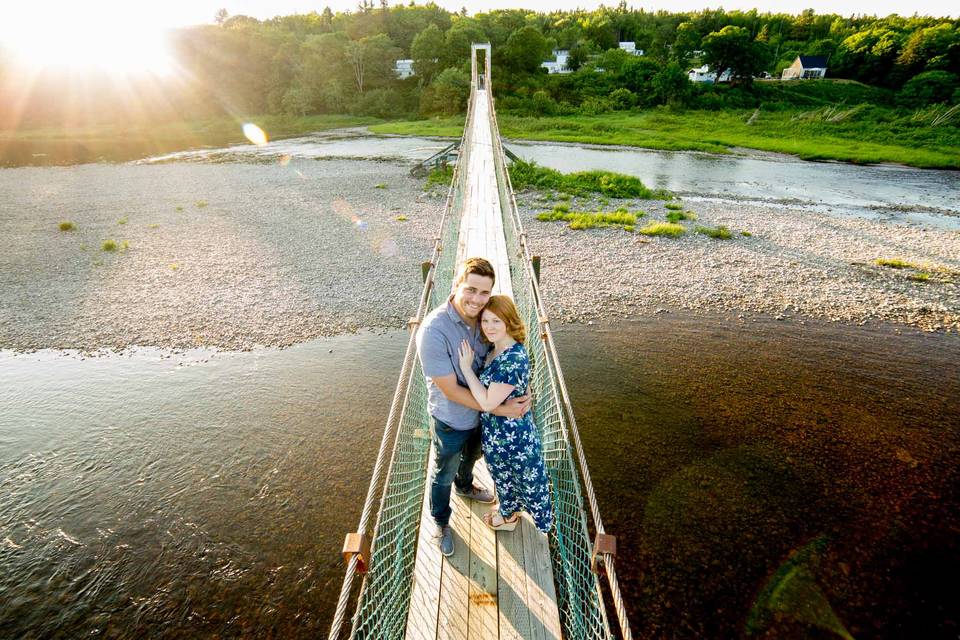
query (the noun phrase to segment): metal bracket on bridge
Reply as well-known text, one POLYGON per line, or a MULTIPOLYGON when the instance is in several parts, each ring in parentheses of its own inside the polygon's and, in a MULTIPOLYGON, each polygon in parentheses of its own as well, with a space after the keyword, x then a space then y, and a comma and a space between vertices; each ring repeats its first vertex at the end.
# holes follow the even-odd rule
POLYGON ((545 315, 538 315, 538 323, 540 327, 540 332, 542 340, 547 340, 548 338, 547 327, 549 323, 549 318, 545 315))
POLYGON ((345 563, 348 565, 354 556, 358 556, 358 561, 356 567, 357 573, 364 574, 369 570, 369 563, 371 556, 370 540, 365 534, 359 533, 348 533, 345 538, 344 544, 342 552, 345 563))
POLYGON ((595 539, 593 552, 591 560, 591 567, 594 572, 598 573, 602 565, 602 556, 605 554, 615 556, 617 552, 617 545, 616 536, 606 534, 598 533, 595 539))
POLYGON ((420 324, 420 320, 416 317, 410 317, 407 322, 407 328, 409 332, 414 333, 418 330, 420 324))

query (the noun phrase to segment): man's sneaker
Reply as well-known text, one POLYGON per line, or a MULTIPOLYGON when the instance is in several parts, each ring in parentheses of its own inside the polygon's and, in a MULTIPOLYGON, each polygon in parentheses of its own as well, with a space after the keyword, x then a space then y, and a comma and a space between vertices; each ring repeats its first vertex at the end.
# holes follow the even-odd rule
POLYGON ((493 503, 495 500, 493 493, 481 487, 474 485, 468 490, 463 492, 458 486, 456 489, 456 494, 464 498, 482 503, 493 503))
POLYGON ((439 526, 438 524, 434 537, 438 542, 438 545, 442 554, 448 557, 454 554, 454 546, 452 530, 450 526, 439 526))

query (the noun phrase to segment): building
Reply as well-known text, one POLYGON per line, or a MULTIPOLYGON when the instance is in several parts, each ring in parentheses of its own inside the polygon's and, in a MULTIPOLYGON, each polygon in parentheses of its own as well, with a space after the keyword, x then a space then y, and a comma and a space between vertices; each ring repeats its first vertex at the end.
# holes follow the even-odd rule
POLYGON ((548 74, 560 74, 571 73, 572 71, 568 66, 569 50, 560 50, 554 49, 552 53, 554 58, 552 61, 544 61, 540 66, 547 69, 548 74))
MULTIPOLYGON (((690 69, 688 72, 688 77, 691 82, 712 83, 718 82, 716 73, 709 70, 708 66, 705 64, 700 67, 690 69)), ((729 68, 720 75, 719 82, 729 82, 731 74, 729 68)))
POLYGON ((399 79, 405 79, 414 76, 415 72, 413 66, 413 59, 399 59, 395 61, 394 72, 399 79))
POLYGON ((827 68, 827 58, 823 56, 798 56, 790 67, 784 68, 781 78, 782 80, 803 79, 824 79, 827 68))
POLYGON ((632 55, 639 56, 643 56, 645 51, 637 49, 636 48, 635 42, 631 42, 619 42, 618 45, 620 49, 632 55))

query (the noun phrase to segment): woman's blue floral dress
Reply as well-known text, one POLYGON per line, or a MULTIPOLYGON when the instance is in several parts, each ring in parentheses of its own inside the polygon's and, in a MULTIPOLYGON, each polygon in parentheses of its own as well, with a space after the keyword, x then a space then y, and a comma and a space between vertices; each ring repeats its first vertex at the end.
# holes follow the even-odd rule
MULTIPOLYGON (((508 517, 515 512, 526 511, 531 515, 538 529, 547 533, 552 525, 552 512, 549 485, 540 439, 533 420, 532 411, 528 413, 520 419, 509 419, 486 413, 481 413, 483 452, 499 498, 501 516, 508 517)), ((495 382, 513 385, 514 389, 508 397, 517 397, 526 394, 530 380, 530 361, 523 344, 516 343, 495 357, 479 375, 480 382, 488 387, 495 382)))

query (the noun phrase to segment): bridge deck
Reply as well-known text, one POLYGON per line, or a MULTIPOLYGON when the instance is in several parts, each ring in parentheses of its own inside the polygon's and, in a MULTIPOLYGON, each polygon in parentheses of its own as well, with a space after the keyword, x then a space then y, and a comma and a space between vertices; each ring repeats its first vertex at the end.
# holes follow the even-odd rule
MULTIPOLYGON (((528 517, 513 532, 493 532, 483 524, 481 517, 491 506, 464 501, 454 494, 451 499, 455 552, 449 559, 442 556, 433 537, 435 527, 429 512, 429 481, 424 496, 406 637, 412 639, 558 639, 562 636, 547 538, 538 531, 528 517)), ((509 267, 495 171, 487 96, 485 91, 477 89, 472 97, 474 101, 469 153, 460 155, 467 158, 468 187, 465 195, 457 257, 458 264, 467 257, 482 256, 490 260, 498 274, 494 292, 512 296, 509 267)), ((494 487, 482 459, 475 467, 476 481, 489 488, 494 487)), ((429 477, 433 466, 431 447, 429 477)))

